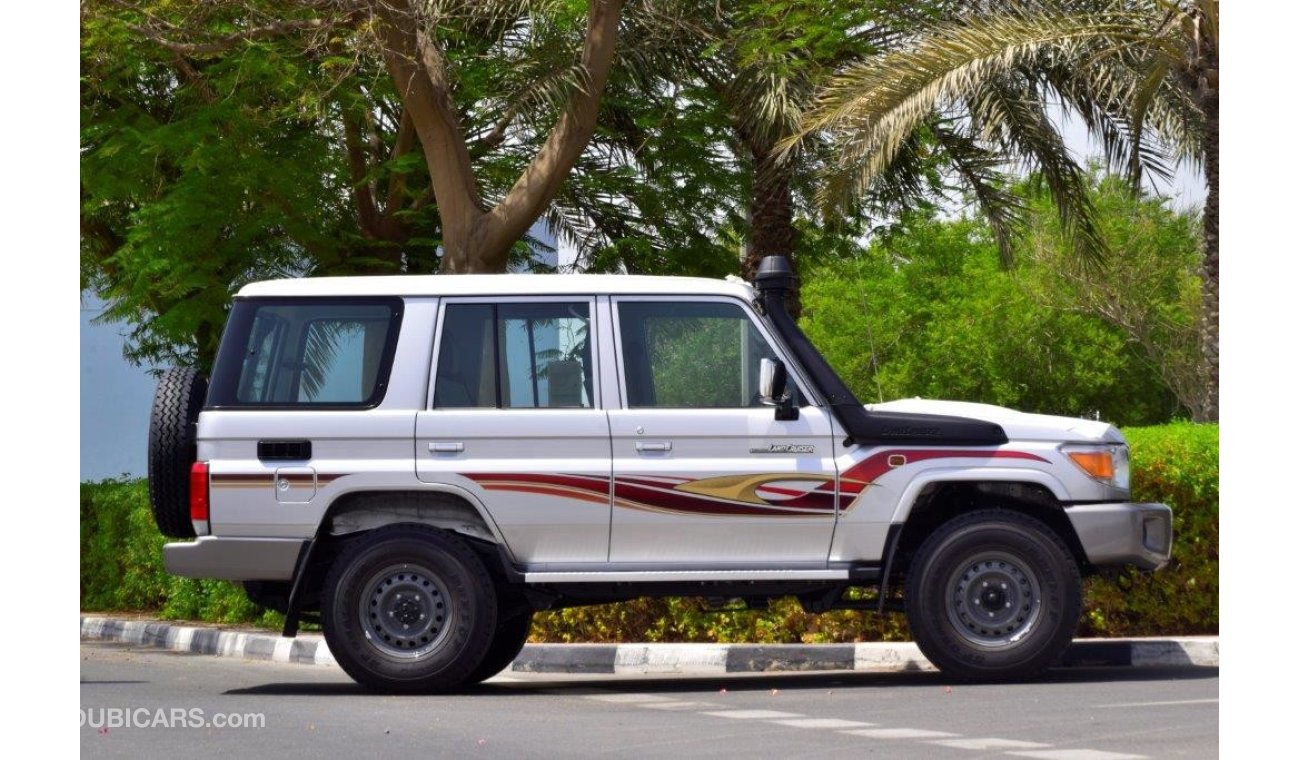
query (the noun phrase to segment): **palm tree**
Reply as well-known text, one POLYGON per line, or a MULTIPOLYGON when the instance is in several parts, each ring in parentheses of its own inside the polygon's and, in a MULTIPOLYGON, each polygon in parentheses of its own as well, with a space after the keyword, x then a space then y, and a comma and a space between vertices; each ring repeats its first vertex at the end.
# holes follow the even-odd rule
POLYGON ((944 165, 966 188, 988 218, 1008 262, 1022 209, 1005 187, 1007 161, 1042 174, 1081 256, 1096 257, 1106 254, 1087 197, 1086 174, 1067 150, 1058 128, 1060 108, 1077 115, 1102 144, 1108 163, 1138 185, 1143 175, 1170 177, 1173 161, 1186 159, 1204 167, 1208 190, 1204 213, 1202 345, 1206 394, 1194 417, 1204 421, 1217 420, 1218 350, 1217 148, 1218 134, 1218 0, 1132 0, 1113 2, 1046 1, 999 4, 993 9, 961 12, 922 28, 905 44, 846 66, 825 84, 786 150, 815 134, 831 139, 837 157, 820 192, 823 205, 834 208, 862 196, 916 159, 918 140, 944 155, 944 165))

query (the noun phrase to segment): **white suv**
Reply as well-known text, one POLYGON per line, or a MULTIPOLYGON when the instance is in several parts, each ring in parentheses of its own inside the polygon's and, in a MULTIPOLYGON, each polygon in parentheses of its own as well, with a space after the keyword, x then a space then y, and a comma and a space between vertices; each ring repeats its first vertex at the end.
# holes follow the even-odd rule
POLYGON ((492 676, 523 647, 534 611, 652 596, 702 596, 763 605, 772 597, 795 595, 810 612, 837 609, 905 610, 920 649, 941 669, 963 679, 1031 677, 1052 664, 1068 645, 1081 613, 1081 575, 1126 565, 1154 571, 1170 559, 1171 513, 1165 505, 1129 503, 1127 447, 1120 433, 1107 423, 1029 414, 978 404, 917 400, 862 406, 784 310, 792 278, 784 258, 765 259, 753 287, 740 281, 601 275, 420 276, 281 280, 248 285, 236 299, 209 384, 192 370, 170 370, 160 381, 151 421, 150 482, 154 513, 164 534, 198 539, 165 546, 165 567, 178 576, 242 580, 253 600, 287 613, 286 636, 295 634, 300 616, 318 616, 333 655, 355 680, 391 692, 448 690, 492 676))

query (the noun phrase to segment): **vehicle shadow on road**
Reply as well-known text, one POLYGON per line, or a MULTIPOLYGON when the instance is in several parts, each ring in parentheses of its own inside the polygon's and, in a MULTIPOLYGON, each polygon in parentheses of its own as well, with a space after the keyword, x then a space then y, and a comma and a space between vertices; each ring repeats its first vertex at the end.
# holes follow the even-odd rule
MULTIPOLYGON (((590 690, 613 693, 663 693, 714 691, 811 691, 833 689, 880 689, 958 686, 978 687, 983 685, 956 681, 937 672, 896 672, 886 673, 822 671, 690 676, 528 674, 506 672, 507 680, 496 680, 470 687, 451 695, 457 698, 526 696, 540 692, 571 692, 575 694, 590 690)), ((1014 685, 1108 682, 1141 682, 1214 679, 1220 674, 1217 667, 1172 666, 1155 668, 1085 667, 1052 669, 1042 678, 1014 685)), ((225 691, 230 695, 353 696, 369 693, 350 681, 316 682, 278 682, 225 691)))

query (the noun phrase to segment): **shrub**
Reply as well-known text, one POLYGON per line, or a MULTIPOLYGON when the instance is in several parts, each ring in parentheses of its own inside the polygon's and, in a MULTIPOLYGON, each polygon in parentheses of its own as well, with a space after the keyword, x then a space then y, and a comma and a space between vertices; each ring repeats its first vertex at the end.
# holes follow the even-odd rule
POLYGON ((1156 501, 1168 504, 1173 509, 1174 525, 1173 559, 1167 567, 1155 574, 1126 574, 1114 579, 1095 578, 1088 583, 1081 635, 1116 636, 1195 634, 1218 634, 1218 482, 1218 425, 1177 424, 1125 430, 1132 448, 1133 498, 1137 501, 1156 501))
POLYGON ((167 541, 157 530, 148 504, 147 483, 142 480, 108 480, 82 484, 80 514, 81 562, 80 573, 82 611, 125 611, 151 613, 165 619, 180 619, 222 623, 253 623, 275 628, 282 624, 282 616, 252 604, 238 585, 223 581, 178 578, 166 574, 162 565, 162 546, 167 541))

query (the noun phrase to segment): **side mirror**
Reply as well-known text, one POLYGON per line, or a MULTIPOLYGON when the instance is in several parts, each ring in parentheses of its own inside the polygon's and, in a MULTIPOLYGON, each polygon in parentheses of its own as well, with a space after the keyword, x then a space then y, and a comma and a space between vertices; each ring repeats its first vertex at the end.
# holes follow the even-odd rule
POLYGON ((776 407, 775 416, 776 420, 798 420, 799 412, 787 390, 788 377, 786 368, 780 360, 762 358, 760 362, 759 383, 759 395, 763 404, 776 407))
POLYGON ((776 405, 786 393, 787 372, 782 361, 763 358, 760 361, 759 392, 763 405, 776 405))

